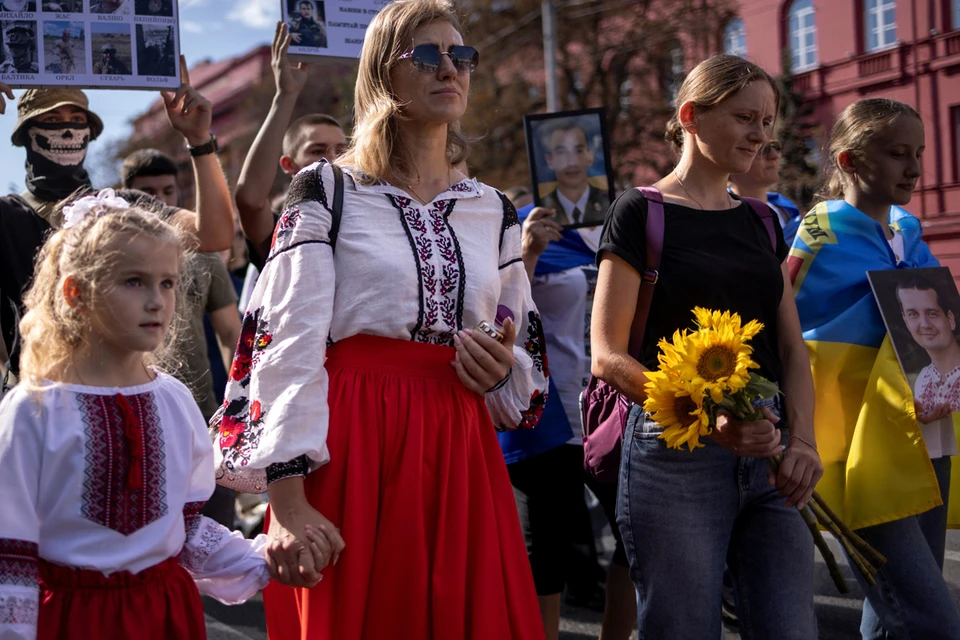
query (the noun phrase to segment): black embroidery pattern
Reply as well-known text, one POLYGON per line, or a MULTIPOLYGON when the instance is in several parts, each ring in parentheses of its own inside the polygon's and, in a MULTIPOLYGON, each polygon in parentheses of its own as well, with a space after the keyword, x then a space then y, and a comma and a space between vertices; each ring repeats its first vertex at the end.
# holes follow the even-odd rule
POLYGON ((546 342, 541 321, 539 314, 533 311, 529 311, 528 315, 527 338, 524 344, 525 350, 532 360, 535 369, 546 377, 549 376, 549 366, 545 346, 546 342))
POLYGON ((411 337, 413 341, 450 346, 455 333, 462 328, 463 300, 465 285, 463 260, 458 240, 448 220, 456 200, 437 200, 429 205, 425 217, 409 197, 390 196, 399 213, 417 263, 420 299, 418 320, 411 337))
POLYGON ((501 253, 503 249, 503 242, 506 231, 512 227, 520 224, 516 209, 510 200, 502 192, 498 191, 497 192, 503 206, 503 218, 499 241, 499 246, 501 253))
POLYGON ((267 483, 269 484, 285 478, 297 476, 306 476, 309 469, 308 462, 306 455, 301 455, 288 462, 269 464, 266 470, 267 483))
POLYGON ((38 544, 17 539, 11 539, 1 538, 0 543, 0 586, 17 586, 36 587, 39 578, 38 559, 38 544))

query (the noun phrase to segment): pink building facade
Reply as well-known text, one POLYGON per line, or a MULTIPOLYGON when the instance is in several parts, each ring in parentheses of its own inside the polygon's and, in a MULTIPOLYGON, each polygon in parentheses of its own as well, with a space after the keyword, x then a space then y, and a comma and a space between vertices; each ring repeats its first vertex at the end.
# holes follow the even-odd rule
POLYGON ((740 0, 738 13, 724 27, 724 48, 745 55, 771 72, 779 73, 786 59, 796 79, 794 87, 803 92, 815 110, 813 116, 826 134, 837 114, 854 101, 869 97, 888 97, 911 105, 921 113, 926 127, 926 149, 923 162, 923 174, 909 209, 924 221, 927 237, 936 254, 960 277, 960 0, 740 0))

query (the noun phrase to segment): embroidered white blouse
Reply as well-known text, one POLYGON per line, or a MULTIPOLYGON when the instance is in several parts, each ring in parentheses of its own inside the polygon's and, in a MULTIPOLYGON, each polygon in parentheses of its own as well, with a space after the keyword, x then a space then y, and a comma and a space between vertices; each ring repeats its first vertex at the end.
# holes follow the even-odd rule
MULTIPOLYGON (((960 366, 942 376, 932 363, 922 369, 915 383, 915 397, 921 411, 927 410, 938 404, 946 403, 954 410, 960 409, 960 366)), ((952 415, 926 425, 920 424, 924 441, 931 459, 958 454, 958 445, 955 433, 952 415)))
POLYGON ((359 334, 452 346, 456 331, 495 319, 499 304, 512 311, 519 332, 514 349, 516 363, 504 383, 484 396, 495 428, 506 429, 534 427, 546 400, 548 370, 542 328, 521 258, 521 230, 514 207, 501 193, 472 179, 458 182, 425 206, 413 200, 404 191, 383 182, 365 186, 353 181, 353 171, 345 167, 342 217, 334 248, 329 239, 334 183, 332 167, 322 161, 299 172, 291 186, 284 211, 276 227, 272 248, 244 316, 240 342, 227 384, 225 404, 210 423, 218 433, 217 457, 222 473, 217 482, 241 491, 263 492, 269 481, 295 473, 301 475, 329 461, 326 440, 328 426, 327 379, 324 363, 326 345, 359 334))
POLYGON ((213 453, 204 420, 189 390, 174 378, 160 373, 155 380, 144 385, 114 388, 61 384, 33 392, 19 386, 6 395, 0 405, 0 506, 5 517, 0 518, 0 638, 35 638, 38 612, 38 559, 58 565, 99 571, 106 575, 124 570, 135 574, 180 553, 179 562, 194 577, 200 591, 229 604, 243 602, 267 584, 269 575, 264 556, 265 535, 250 541, 198 513, 215 488, 213 453))

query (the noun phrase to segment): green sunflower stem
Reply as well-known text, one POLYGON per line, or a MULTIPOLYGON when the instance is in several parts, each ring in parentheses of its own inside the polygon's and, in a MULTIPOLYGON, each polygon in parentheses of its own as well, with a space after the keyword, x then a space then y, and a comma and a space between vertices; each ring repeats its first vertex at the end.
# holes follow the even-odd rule
POLYGON ((841 532, 847 538, 869 559, 871 563, 878 566, 886 564, 887 559, 858 535, 852 530, 836 515, 825 501, 814 491, 811 499, 815 501, 822 510, 827 518, 834 522, 841 532))
MULTIPOLYGON (((797 508, 813 537, 815 545, 821 553, 832 579, 841 594, 849 593, 849 588, 836 561, 836 559, 821 533, 818 524, 823 526, 835 536, 851 557, 857 569, 861 571, 869 582, 873 581, 872 575, 877 572, 853 547, 833 520, 827 518, 829 524, 819 517, 824 513, 818 510, 818 505, 813 500, 803 509, 797 508), (852 549, 854 554, 849 554, 852 549)), ((779 468, 783 458, 782 453, 768 459, 768 463, 775 474, 779 472, 779 468)))

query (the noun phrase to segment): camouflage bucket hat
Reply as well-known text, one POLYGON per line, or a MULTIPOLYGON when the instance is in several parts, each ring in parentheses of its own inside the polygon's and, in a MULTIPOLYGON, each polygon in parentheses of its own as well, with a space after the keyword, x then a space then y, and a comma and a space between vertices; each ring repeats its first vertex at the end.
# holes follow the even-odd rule
POLYGON ((26 145, 26 130, 28 121, 38 116, 60 107, 67 106, 73 106, 78 107, 86 111, 91 131, 91 140, 95 139, 102 133, 103 125, 101 120, 96 114, 89 110, 89 103, 87 97, 82 91, 75 89, 28 89, 22 93, 18 100, 18 119, 11 137, 12 145, 21 147, 26 145))

